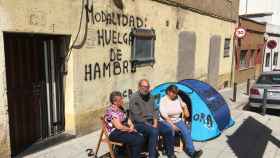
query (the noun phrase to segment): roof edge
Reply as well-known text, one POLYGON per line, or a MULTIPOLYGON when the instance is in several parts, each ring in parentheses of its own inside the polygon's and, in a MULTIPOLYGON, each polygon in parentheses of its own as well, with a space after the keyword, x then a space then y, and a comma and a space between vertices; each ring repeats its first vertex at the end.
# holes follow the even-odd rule
POLYGON ((228 18, 218 15, 214 13, 208 13, 208 12, 197 9, 183 4, 181 3, 168 0, 164 1, 160 0, 150 0, 153 1, 167 5, 175 7, 177 7, 187 10, 189 10, 196 13, 207 16, 219 19, 225 21, 235 23, 237 22, 237 18, 236 20, 228 18))
POLYGON ((239 16, 239 18, 245 20, 258 24, 262 25, 266 25, 268 23, 264 22, 259 22, 251 19, 247 17, 241 16, 239 16))

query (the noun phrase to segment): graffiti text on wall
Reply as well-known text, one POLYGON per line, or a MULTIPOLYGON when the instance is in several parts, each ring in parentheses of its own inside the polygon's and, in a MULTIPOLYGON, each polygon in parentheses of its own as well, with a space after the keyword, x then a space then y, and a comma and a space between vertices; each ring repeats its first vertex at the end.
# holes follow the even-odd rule
MULTIPOLYGON (((111 12, 103 10, 99 11, 95 11, 93 7, 93 3, 90 7, 88 3, 86 6, 85 4, 86 15, 86 19, 87 23, 91 22, 91 24, 105 24, 106 26, 110 25, 114 26, 123 27, 135 28, 146 27, 147 18, 142 18, 138 16, 130 15, 119 13, 111 12)), ((98 45, 104 47, 105 45, 116 44, 124 44, 131 45, 131 37, 129 33, 122 33, 116 30, 98 29, 97 31, 98 45)))
POLYGON ((128 60, 122 60, 122 57, 121 50, 117 48, 111 48, 110 51, 110 60, 107 62, 105 62, 101 63, 97 62, 93 64, 86 64, 85 67, 85 81, 90 81, 103 78, 111 78, 111 76, 117 76, 123 74, 131 73, 135 73, 136 72, 136 68, 133 62, 132 62, 128 60))
POLYGON ((135 27, 137 28, 142 27, 146 27, 146 26, 145 22, 148 20, 146 18, 144 19, 140 17, 137 16, 124 14, 106 11, 103 11, 105 10, 95 12, 92 6, 89 8, 87 5, 86 8, 87 21, 91 21, 92 24, 102 23, 107 25, 111 25, 125 27, 135 27))
MULTIPOLYGON (((93 1, 91 5, 87 2, 85 6, 86 20, 86 31, 84 39, 90 40, 87 44, 89 48, 97 46, 102 47, 109 46, 109 51, 110 53, 109 60, 104 62, 99 62, 91 63, 84 65, 84 75, 85 73, 84 81, 91 81, 99 79, 110 78, 113 76, 117 76, 122 74, 135 73, 136 69, 135 64, 129 60, 123 59, 122 54, 122 50, 118 48, 110 48, 110 47, 120 45, 124 45, 131 46, 132 42, 132 38, 130 33, 130 28, 135 28, 146 27, 147 18, 143 18, 138 16, 131 15, 103 10, 95 10, 93 7, 93 1), (88 24, 97 25, 96 29, 90 31, 90 34, 88 34, 88 24), (120 31, 120 29, 116 29, 116 27, 127 28, 129 29, 129 32, 124 31, 120 31), (106 26, 117 26, 110 29, 106 26), (99 23, 101 25, 99 28, 99 23), (105 25, 105 27, 101 26, 105 25)), ((80 46, 76 48, 81 48, 80 46)))
POLYGON ((132 89, 126 89, 128 90, 124 90, 121 92, 123 97, 126 98, 130 98, 133 93, 132 89))
POLYGON ((132 41, 132 38, 130 34, 128 33, 122 33, 115 30, 99 29, 101 30, 97 30, 97 37, 98 45, 101 46, 107 46, 113 44, 118 44, 123 45, 121 44, 131 45, 132 41))

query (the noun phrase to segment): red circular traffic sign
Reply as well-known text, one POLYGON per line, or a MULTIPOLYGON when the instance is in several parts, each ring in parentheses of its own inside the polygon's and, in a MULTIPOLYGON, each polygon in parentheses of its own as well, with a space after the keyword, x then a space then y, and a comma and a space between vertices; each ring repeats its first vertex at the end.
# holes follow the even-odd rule
POLYGON ((267 42, 267 46, 269 49, 273 49, 276 48, 277 44, 278 43, 274 40, 270 40, 267 42))
POLYGON ((238 38, 243 38, 246 34, 246 30, 244 28, 240 27, 236 29, 235 32, 235 36, 238 38))

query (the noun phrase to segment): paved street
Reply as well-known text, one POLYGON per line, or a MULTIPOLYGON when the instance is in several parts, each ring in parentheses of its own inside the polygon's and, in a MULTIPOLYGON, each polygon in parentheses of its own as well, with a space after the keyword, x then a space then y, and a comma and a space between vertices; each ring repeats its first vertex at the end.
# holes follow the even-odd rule
MULTIPOLYGON (((196 147, 201 149, 205 152, 202 157, 207 158, 232 158, 236 157, 243 158, 280 158, 280 125, 279 127, 280 117, 274 113, 263 116, 260 114, 254 111, 243 110, 248 98, 249 97, 244 94, 246 85, 242 85, 238 87, 238 99, 236 103, 231 102, 232 90, 230 89, 221 90, 221 92, 230 105, 232 116, 236 122, 234 126, 224 131, 218 138, 205 142, 195 142, 196 147)), ((88 153, 87 149, 95 149, 97 140, 99 136, 99 131, 82 137, 70 140, 61 144, 49 148, 24 157, 29 158, 84 158, 88 157, 88 153)), ((106 146, 102 145, 99 155, 104 155, 108 150, 106 146)), ((183 152, 176 153, 178 158, 188 157, 183 152)))

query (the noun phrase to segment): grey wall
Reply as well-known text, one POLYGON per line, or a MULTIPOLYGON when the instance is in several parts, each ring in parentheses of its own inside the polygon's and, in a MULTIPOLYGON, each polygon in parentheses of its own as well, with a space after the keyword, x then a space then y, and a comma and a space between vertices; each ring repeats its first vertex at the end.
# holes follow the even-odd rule
POLYGON ((178 56, 177 75, 177 80, 181 80, 185 79, 194 78, 195 64, 195 60, 196 42, 196 36, 194 32, 181 32, 179 35, 179 43, 178 56))
POLYGON ((219 77, 219 73, 220 57, 221 39, 221 37, 216 35, 215 35, 210 38, 209 56, 208 69, 208 81, 212 86, 216 86, 218 82, 219 77))

